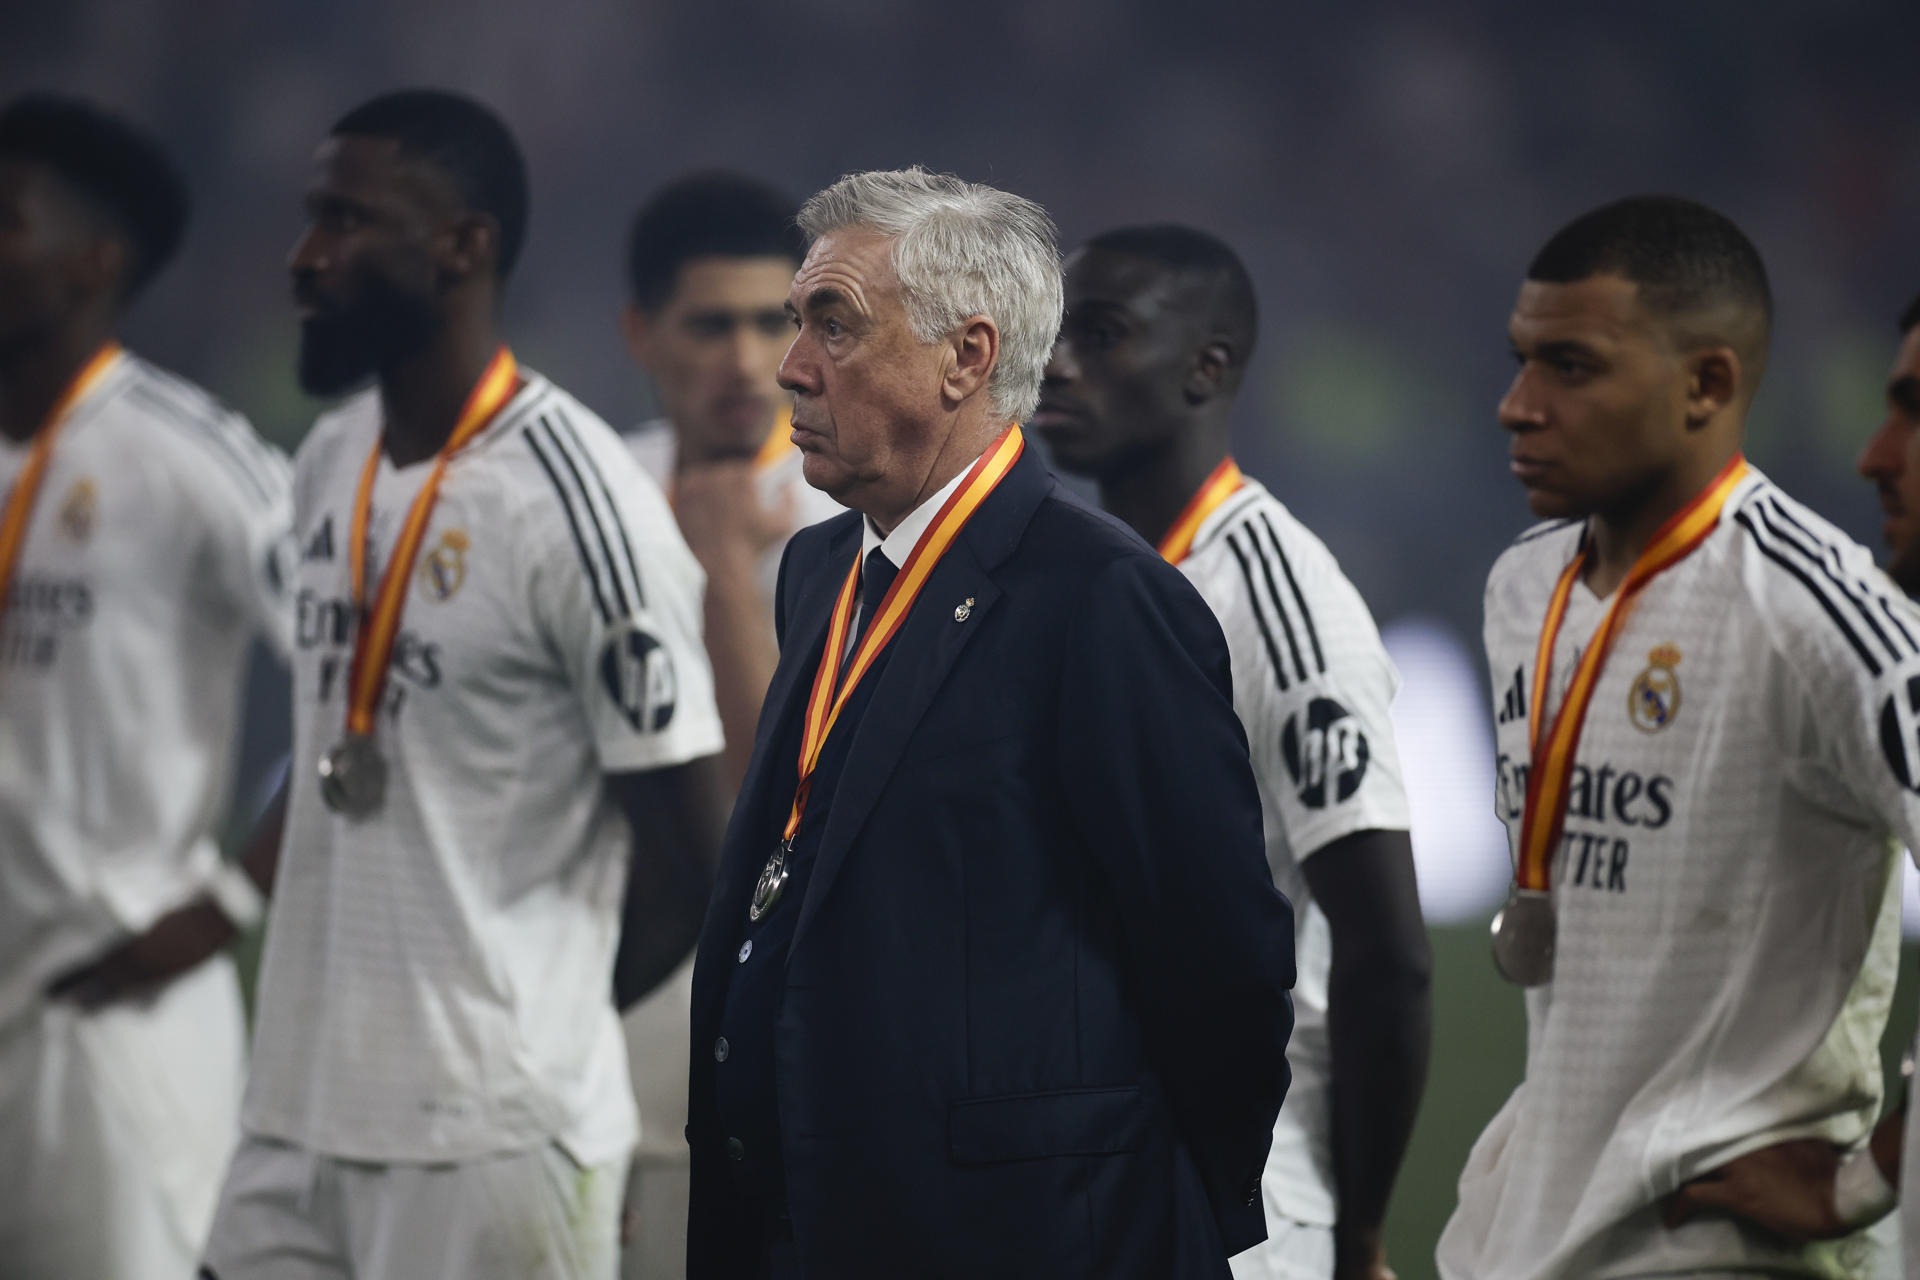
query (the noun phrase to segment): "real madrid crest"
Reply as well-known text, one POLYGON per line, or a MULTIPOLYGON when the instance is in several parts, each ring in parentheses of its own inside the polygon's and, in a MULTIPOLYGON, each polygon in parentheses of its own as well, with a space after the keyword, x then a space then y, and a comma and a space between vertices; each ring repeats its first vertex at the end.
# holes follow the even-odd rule
POLYGON ((438 543, 422 557, 418 574, 420 590, 431 599, 444 602, 452 597, 463 584, 466 572, 465 556, 470 544, 468 536, 461 529, 448 529, 443 532, 438 543))
POLYGON ((67 493, 60 507, 58 516, 59 526, 66 536, 75 543, 84 543, 89 539, 96 523, 98 499, 97 487, 90 478, 83 477, 75 481, 67 493))
POLYGON ((1633 681, 1628 694, 1628 712, 1631 722, 1642 731, 1652 733, 1668 727, 1677 714, 1682 699, 1676 669, 1681 660, 1681 652, 1672 643, 1663 643, 1651 650, 1648 657, 1649 664, 1633 681))

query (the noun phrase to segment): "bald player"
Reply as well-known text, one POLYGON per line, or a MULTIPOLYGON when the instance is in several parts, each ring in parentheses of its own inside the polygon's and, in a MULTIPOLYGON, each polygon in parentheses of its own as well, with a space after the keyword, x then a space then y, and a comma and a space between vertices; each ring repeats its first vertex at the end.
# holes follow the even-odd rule
POLYGON ((1381 1231, 1389 1195, 1418 1109, 1428 1055, 1430 954, 1419 909, 1406 802, 1388 710, 1398 680, 1366 606, 1325 546, 1257 481, 1241 475, 1230 453, 1230 413, 1253 351, 1258 319, 1252 283, 1235 252, 1211 235, 1181 225, 1129 227, 1098 235, 1065 263, 1066 311, 1033 421, 1061 468, 1097 479, 1102 503, 1181 569, 1212 607, 1230 643, 1236 711, 1245 726, 1260 788, 1269 870, 1294 907, 1298 956, 1291 1094, 1278 1119, 1262 1185, 1269 1239, 1232 1260, 1235 1277, 1366 1280, 1387 1275, 1381 1231))

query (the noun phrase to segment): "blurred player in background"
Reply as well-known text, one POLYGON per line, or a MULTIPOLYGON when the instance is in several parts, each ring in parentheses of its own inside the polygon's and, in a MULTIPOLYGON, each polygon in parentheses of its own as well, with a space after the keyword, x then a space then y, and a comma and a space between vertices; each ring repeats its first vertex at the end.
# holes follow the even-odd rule
POLYGON ((1388 711, 1398 680, 1366 606, 1325 546, 1258 482, 1241 475, 1230 453, 1230 411, 1252 353, 1258 323, 1252 284, 1237 254, 1210 235, 1179 225, 1124 228, 1094 238, 1065 264, 1066 311, 1033 422, 1060 467, 1098 480, 1101 500, 1185 573, 1216 612, 1231 648, 1235 708, 1245 726, 1262 797, 1268 859, 1275 881, 1294 905, 1298 941, 1291 1093, 1279 1116, 1262 1184, 1269 1239, 1231 1260, 1235 1277, 1368 1280, 1387 1275, 1380 1228, 1424 1088, 1430 1033, 1430 961, 1408 836, 1409 815, 1388 711))
POLYGON ((235 970, 221 948, 261 915, 261 897, 239 869, 222 862, 212 834, 224 815, 248 648, 257 635, 285 654, 290 622, 284 590, 291 509, 287 464, 238 417, 197 388, 123 350, 115 339, 125 309, 174 255, 189 208, 181 180, 152 139, 81 101, 31 95, 0 110, 0 695, 0 1155, 10 1186, 0 1198, 0 1274, 15 1280, 177 1278, 192 1274, 236 1138, 245 1031, 235 970))
POLYGON ((1516 888, 1497 924, 1495 951, 1502 972, 1529 988, 1526 1078, 1479 1140, 1459 1181, 1459 1205, 1437 1248, 1443 1276, 1479 1279, 1689 1274, 1866 1276, 1880 1264, 1877 1235, 1861 1229, 1892 1207, 1869 1138, 1882 1093, 1879 1047, 1894 987, 1899 937, 1897 854, 1888 837, 1920 838, 1920 748, 1913 690, 1920 689, 1920 612, 1887 584, 1865 551, 1743 462, 1742 428, 1767 360, 1772 299, 1756 249, 1723 215, 1676 197, 1639 197, 1591 211, 1556 234, 1531 262, 1508 327, 1520 368, 1499 409, 1515 473, 1543 524, 1521 537, 1492 569, 1485 602, 1499 752, 1498 806, 1516 848, 1516 888), (1826 1193, 1819 1230, 1784 1233, 1758 1226, 1740 1204, 1747 1183, 1790 1164, 1821 1169, 1826 1193))
POLYGON ((524 239, 529 191, 518 145, 491 111, 455 94, 412 90, 377 98, 346 115, 319 149, 306 226, 289 263, 302 319, 300 377, 308 391, 327 395, 378 380, 318 422, 296 457, 297 598, 292 785, 260 983, 254 1070, 206 1264, 217 1280, 297 1277, 409 1280, 614 1276, 620 1196, 636 1126, 620 1032, 607 983, 628 1003, 677 966, 698 930, 718 834, 720 729, 699 637, 700 576, 658 491, 602 421, 510 355, 497 328, 502 289, 524 239))
MULTIPOLYGON (((623 323, 630 352, 651 381, 664 416, 643 424, 626 437, 637 459, 670 494, 680 530, 705 571, 704 636, 725 735, 730 787, 738 785, 751 751, 754 729, 778 655, 773 618, 774 589, 786 540, 796 529, 840 513, 844 508, 803 481, 800 454, 788 438, 791 395, 778 386, 776 373, 794 332, 783 305, 803 251, 794 202, 762 182, 722 172, 690 175, 660 189, 634 216, 627 248, 628 305, 623 323)), ((684 1276, 688 1200, 687 1073, 691 962, 625 1018, 642 1131, 628 1203, 636 1224, 625 1270, 631 1280, 684 1276)))
POLYGON ((643 424, 626 437, 637 459, 668 492, 682 533, 707 574, 706 639, 728 742, 727 758, 734 783, 744 774, 759 711, 777 659, 773 620, 774 587, 785 542, 796 529, 838 515, 844 508, 803 481, 800 454, 789 439, 791 395, 778 386, 777 371, 794 334, 783 305, 803 252, 794 202, 762 182, 721 172, 688 176, 660 190, 636 215, 629 236, 627 265, 630 299, 623 322, 630 351, 653 385, 664 416, 643 424))

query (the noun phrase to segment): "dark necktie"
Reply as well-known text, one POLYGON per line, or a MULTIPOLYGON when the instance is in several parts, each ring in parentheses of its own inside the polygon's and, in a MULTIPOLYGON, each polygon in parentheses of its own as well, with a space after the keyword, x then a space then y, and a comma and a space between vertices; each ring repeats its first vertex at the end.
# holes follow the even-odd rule
POLYGON ((880 609, 881 604, 899 571, 878 546, 866 556, 862 571, 860 616, 855 636, 842 660, 844 664, 850 660, 880 609))

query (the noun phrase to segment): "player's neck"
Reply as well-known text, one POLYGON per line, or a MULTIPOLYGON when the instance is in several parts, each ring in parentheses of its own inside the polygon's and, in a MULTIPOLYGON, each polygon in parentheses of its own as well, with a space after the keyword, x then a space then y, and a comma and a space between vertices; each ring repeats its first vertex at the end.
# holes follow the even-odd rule
POLYGON ((424 350, 380 372, 380 391, 384 414, 383 442, 385 451, 395 467, 404 467, 434 456, 451 436, 464 406, 502 341, 490 321, 484 324, 449 323, 424 350))
POLYGON ((30 439, 46 424, 47 417, 88 361, 114 336, 112 323, 104 321, 73 325, 0 350, 0 436, 20 443, 30 439))
POLYGON ((1099 478, 1099 495, 1102 506, 1129 525, 1147 541, 1156 547, 1229 451, 1226 431, 1191 430, 1178 433, 1147 457, 1099 478))
POLYGON ((1704 459, 1674 469, 1636 502, 1610 512, 1596 513, 1589 522, 1590 553, 1583 580, 1594 594, 1604 599, 1620 586, 1660 529, 1706 490, 1727 463, 1729 456, 1704 459))

